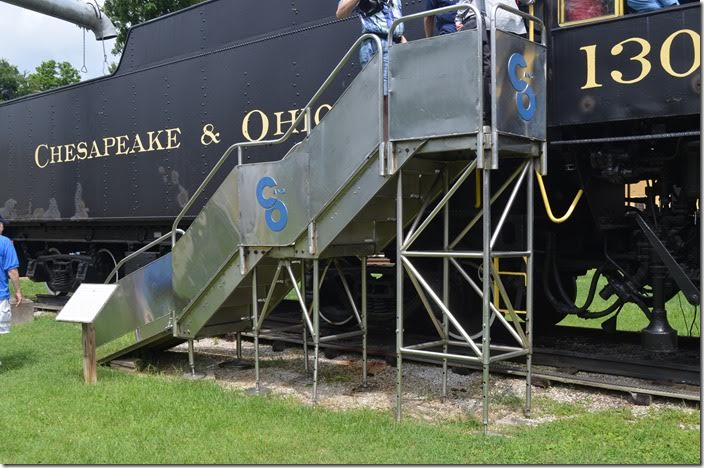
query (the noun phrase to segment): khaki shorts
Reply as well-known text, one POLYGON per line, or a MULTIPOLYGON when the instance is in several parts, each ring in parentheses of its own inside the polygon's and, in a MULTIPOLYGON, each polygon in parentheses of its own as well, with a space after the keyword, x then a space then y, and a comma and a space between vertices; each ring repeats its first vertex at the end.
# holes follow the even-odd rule
POLYGON ((11 324, 11 309, 10 305, 9 300, 0 300, 0 334, 6 334, 10 332, 11 324))

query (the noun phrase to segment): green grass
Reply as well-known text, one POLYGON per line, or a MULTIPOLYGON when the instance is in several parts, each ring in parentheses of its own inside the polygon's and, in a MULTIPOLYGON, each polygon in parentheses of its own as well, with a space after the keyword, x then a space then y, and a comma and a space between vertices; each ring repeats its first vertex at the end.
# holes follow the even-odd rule
MULTIPOLYGON (((681 293, 666 303, 668 320, 671 326, 677 330, 680 336, 690 336, 689 328, 692 328, 691 336, 700 336, 700 321, 699 312, 694 318, 694 310, 681 293), (692 326, 693 318, 695 324, 692 326)), ((635 304, 626 304, 617 319, 617 330, 626 331, 640 331, 650 323, 640 309, 635 304)), ((574 326, 588 328, 601 328, 601 323, 610 318, 611 316, 599 319, 588 320, 571 315, 561 321, 560 325, 574 326)), ((577 305, 582 305, 586 300, 593 273, 593 270, 586 275, 577 278, 577 305)), ((598 282, 594 301, 591 307, 592 310, 603 310, 614 301, 613 297, 606 302, 597 294, 606 283, 606 279, 602 276, 598 282)))
POLYGON ((211 381, 191 382, 159 373, 127 374, 101 367, 97 386, 83 385, 79 327, 44 319, 16 326, 11 334, 0 337, 0 377, 2 396, 0 403, 0 463, 12 464, 63 463, 95 464, 104 463, 124 464, 257 463, 427 463, 700 463, 699 415, 693 410, 654 411, 644 418, 636 418, 628 411, 610 411, 591 414, 549 400, 535 399, 535 415, 550 413, 569 414, 567 418, 533 427, 513 427, 502 437, 482 437, 475 421, 432 425, 407 419, 396 425, 390 413, 369 411, 336 412, 304 406, 279 397, 248 397, 239 392, 223 389, 211 381))
MULTIPOLYGON (((26 278, 20 278, 20 288, 21 286, 23 296, 33 301, 36 301, 36 296, 39 294, 48 294, 49 292, 47 288, 45 283, 36 283, 26 278)), ((14 294, 14 288, 10 283, 11 294, 14 294)))

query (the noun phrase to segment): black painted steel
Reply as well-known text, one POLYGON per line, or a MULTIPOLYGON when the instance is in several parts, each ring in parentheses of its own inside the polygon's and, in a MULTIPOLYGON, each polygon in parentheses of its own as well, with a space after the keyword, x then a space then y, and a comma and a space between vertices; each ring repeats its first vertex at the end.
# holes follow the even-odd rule
POLYGON ((696 60, 694 40, 698 41, 701 28, 698 4, 693 4, 642 15, 627 15, 617 19, 552 29, 550 50, 552 74, 550 83, 549 126, 559 126, 650 118, 700 114, 701 78, 700 68, 691 69, 696 60))

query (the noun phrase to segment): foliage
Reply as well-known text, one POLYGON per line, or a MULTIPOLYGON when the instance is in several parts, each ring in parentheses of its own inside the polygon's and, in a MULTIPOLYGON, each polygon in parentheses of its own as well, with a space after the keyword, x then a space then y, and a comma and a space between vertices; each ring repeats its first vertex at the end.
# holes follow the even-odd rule
POLYGON ((55 88, 80 82, 80 73, 68 62, 58 62, 54 60, 43 61, 36 69, 34 73, 29 74, 26 78, 27 91, 22 94, 27 94, 45 91, 55 88))
MULTIPOLYGON (((258 464, 390 464, 546 463, 629 464, 701 463, 698 411, 690 409, 650 411, 648 416, 636 417, 628 411, 589 412, 560 408, 568 417, 533 427, 529 425, 514 426, 505 436, 482 436, 475 422, 431 424, 406 419, 398 425, 390 414, 376 411, 332 411, 304 406, 278 397, 247 397, 242 393, 221 388, 211 380, 193 382, 156 373, 133 375, 99 367, 97 386, 82 383, 80 327, 44 319, 14 327, 11 334, 0 337, 0 379, 3 396, 0 400, 0 426, 4 442, 0 446, 0 463, 103 464, 219 463, 258 464)), ((545 416, 551 408, 540 409, 545 400, 535 399, 535 412, 545 416)))
POLYGON ((18 96, 19 91, 25 86, 25 79, 24 75, 20 73, 16 66, 13 65, 4 59, 0 59, 0 101, 8 100, 18 96))
POLYGON ((118 31, 118 35, 112 52, 116 55, 120 54, 124 47, 128 31, 130 27, 166 14, 174 12, 201 2, 204 0, 106 0, 103 6, 104 11, 112 21, 118 31))
POLYGON ((20 73, 16 66, 3 59, 0 59, 0 101, 7 100, 30 94, 49 90, 58 87, 80 82, 80 73, 68 62, 58 62, 54 60, 44 61, 37 67, 33 73, 27 74, 20 73))

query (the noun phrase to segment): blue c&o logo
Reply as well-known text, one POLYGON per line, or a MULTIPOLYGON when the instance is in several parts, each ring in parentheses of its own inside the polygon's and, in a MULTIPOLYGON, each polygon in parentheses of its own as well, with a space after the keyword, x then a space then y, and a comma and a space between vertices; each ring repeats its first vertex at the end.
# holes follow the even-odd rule
POLYGON ((510 81, 512 86, 516 92, 516 103, 519 116, 526 121, 530 121, 535 115, 537 102, 535 93, 530 84, 519 77, 518 72, 519 68, 523 69, 527 68, 527 63, 523 55, 519 53, 513 53, 509 59, 508 64, 508 72, 510 81), (526 104, 524 97, 529 98, 526 104))
POLYGON ((256 195, 259 205, 266 210, 265 215, 265 220, 268 227, 275 232, 280 232, 286 227, 288 220, 288 211, 285 204, 274 196, 285 193, 285 189, 276 189, 278 183, 272 178, 266 175, 258 183, 256 189, 256 195), (268 198, 264 196, 264 189, 271 188, 274 195, 268 198), (274 213, 277 213, 277 219, 274 219, 274 213))

